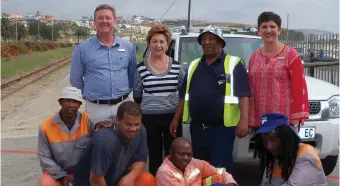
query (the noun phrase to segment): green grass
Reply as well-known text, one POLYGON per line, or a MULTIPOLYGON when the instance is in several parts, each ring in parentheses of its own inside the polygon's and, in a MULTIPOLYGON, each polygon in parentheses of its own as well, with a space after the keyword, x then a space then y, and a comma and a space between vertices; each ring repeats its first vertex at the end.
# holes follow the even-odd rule
POLYGON ((29 55, 25 54, 26 55, 20 55, 14 58, 10 59, 2 58, 1 63, 1 78, 7 78, 18 74, 27 72, 32 71, 47 64, 53 60, 56 60, 61 59, 68 56, 71 56, 74 49, 73 47, 70 47, 66 48, 58 48, 53 50, 42 52, 35 52, 29 55))
POLYGON ((143 52, 138 52, 137 55, 137 61, 140 62, 143 60, 143 52))
MULTIPOLYGON (((1 78, 7 78, 18 74, 27 72, 32 71, 47 64, 53 60, 61 59, 68 56, 72 55, 72 53, 74 49, 73 47, 68 47, 70 48, 59 48, 54 50, 42 52, 37 52, 33 53, 30 55, 20 55, 15 58, 10 59, 2 58, 1 63, 1 78)), ((143 60, 143 52, 138 52, 137 55, 137 61, 140 62, 143 60)))

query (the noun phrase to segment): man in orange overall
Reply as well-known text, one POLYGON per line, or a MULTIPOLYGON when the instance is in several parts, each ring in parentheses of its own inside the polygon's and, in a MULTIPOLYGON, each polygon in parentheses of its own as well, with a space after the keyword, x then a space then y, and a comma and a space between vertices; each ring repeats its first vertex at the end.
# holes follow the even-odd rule
POLYGON ((227 173, 224 169, 215 168, 207 162, 203 160, 199 160, 192 157, 192 147, 190 141, 185 138, 179 137, 174 140, 171 146, 170 153, 165 159, 163 163, 159 169, 156 175, 157 186, 202 186, 200 185, 209 186, 217 185, 234 186, 239 186, 233 178, 231 174, 227 173))
POLYGON ((93 125, 90 121, 87 113, 78 111, 82 103, 82 99, 81 90, 74 87, 65 87, 62 91, 61 95, 58 101, 61 108, 55 115, 44 121, 42 123, 39 128, 37 153, 43 173, 40 182, 40 186, 68 186, 68 184, 73 182, 73 174, 75 165, 77 164, 81 154, 85 149, 91 137, 90 132, 105 127, 109 127, 113 124, 109 121, 103 121, 93 125))

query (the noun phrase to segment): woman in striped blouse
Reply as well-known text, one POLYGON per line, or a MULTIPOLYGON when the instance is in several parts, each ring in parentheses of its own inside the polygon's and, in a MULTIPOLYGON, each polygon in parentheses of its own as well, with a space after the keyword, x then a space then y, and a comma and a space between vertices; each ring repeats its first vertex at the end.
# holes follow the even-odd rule
MULTIPOLYGON (((166 155, 168 154, 173 138, 169 132, 169 127, 175 113, 179 100, 178 91, 183 82, 184 76, 184 71, 180 65, 180 63, 174 60, 166 54, 169 45, 171 41, 171 32, 168 26, 158 24, 151 27, 149 31, 146 39, 150 49, 150 54, 142 62, 138 64, 137 69, 134 86, 133 95, 135 102, 140 103, 143 115, 142 117, 142 121, 147 131, 147 140, 149 152, 149 172, 155 176, 157 171, 163 160, 163 147, 166 155)), ((178 130, 180 133, 183 130, 179 129, 178 130)), ((177 136, 182 136, 179 132, 177 136)))

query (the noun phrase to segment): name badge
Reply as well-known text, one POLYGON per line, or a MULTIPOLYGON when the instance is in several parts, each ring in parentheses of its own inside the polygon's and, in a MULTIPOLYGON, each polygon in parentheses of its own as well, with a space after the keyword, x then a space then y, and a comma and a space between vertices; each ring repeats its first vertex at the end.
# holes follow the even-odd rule
POLYGON ((284 56, 279 56, 281 57, 277 57, 278 60, 284 60, 284 56))
POLYGON ((123 48, 118 49, 119 52, 125 52, 125 49, 123 48))

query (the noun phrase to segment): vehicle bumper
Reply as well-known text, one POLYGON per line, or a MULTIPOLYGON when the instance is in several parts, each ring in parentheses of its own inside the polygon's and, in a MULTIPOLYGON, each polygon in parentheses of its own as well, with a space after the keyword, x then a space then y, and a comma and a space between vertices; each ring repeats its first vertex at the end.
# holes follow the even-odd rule
POLYGON ((316 141, 303 141, 313 146, 314 146, 320 158, 323 159, 327 157, 328 156, 334 156, 339 154, 339 118, 335 118, 337 119, 331 119, 327 121, 306 121, 304 126, 315 126, 316 131, 315 140, 316 141))
MULTIPOLYGON (((321 160, 329 156, 334 156, 339 154, 340 139, 339 136, 339 118, 335 119, 331 119, 326 121, 305 121, 304 126, 308 127, 309 126, 315 127, 316 132, 315 135, 315 140, 311 141, 302 141, 305 143, 312 145, 315 149, 321 160)), ((245 162, 255 160, 253 159, 254 147, 254 135, 249 135, 241 139, 236 137, 234 144, 233 156, 234 162, 238 163, 239 162, 245 162)), ((183 125, 183 136, 190 139, 190 134, 189 125, 183 125)))

